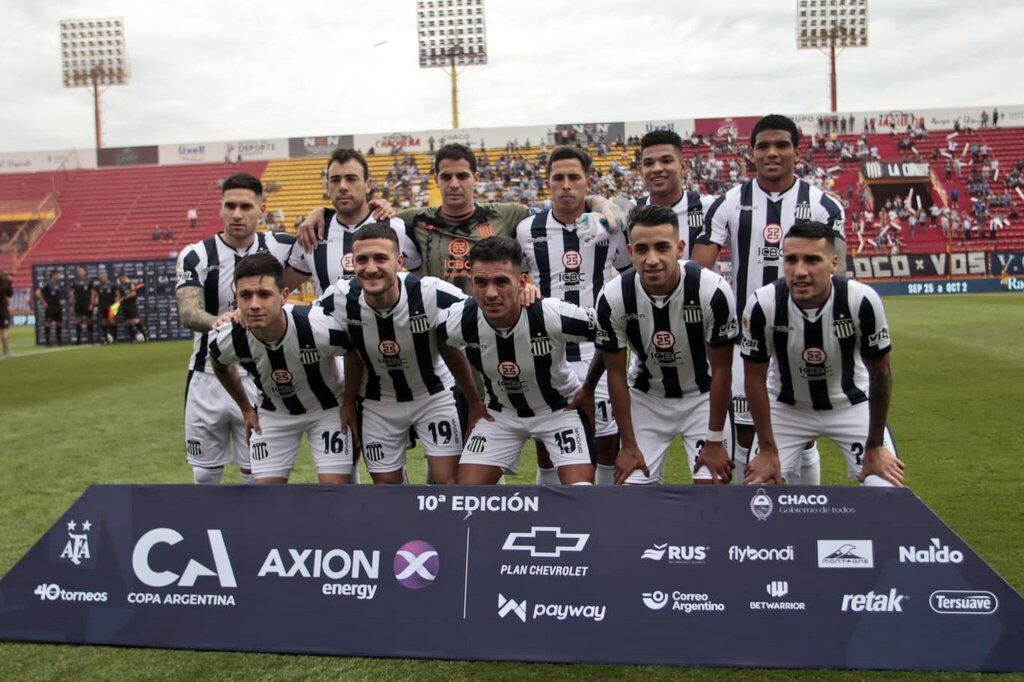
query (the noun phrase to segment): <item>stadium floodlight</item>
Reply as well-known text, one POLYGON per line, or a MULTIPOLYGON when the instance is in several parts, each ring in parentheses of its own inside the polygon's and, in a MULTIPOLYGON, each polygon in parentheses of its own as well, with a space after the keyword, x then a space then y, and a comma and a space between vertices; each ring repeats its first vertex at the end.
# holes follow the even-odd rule
POLYGON ((829 54, 831 111, 837 112, 836 55, 836 48, 866 47, 868 43, 868 0, 797 0, 796 35, 798 49, 818 49, 829 54))
POLYGON ((100 86, 126 85, 130 76, 125 43, 123 18, 102 18, 95 19, 60 20, 60 34, 63 84, 65 88, 90 87, 93 91, 96 148, 100 149, 102 145, 100 105, 100 86))
POLYGON ((448 71, 451 81, 452 125, 454 129, 459 129, 458 102, 458 76, 467 65, 487 64, 487 50, 483 0, 417 0, 417 21, 420 68, 440 67, 448 71))

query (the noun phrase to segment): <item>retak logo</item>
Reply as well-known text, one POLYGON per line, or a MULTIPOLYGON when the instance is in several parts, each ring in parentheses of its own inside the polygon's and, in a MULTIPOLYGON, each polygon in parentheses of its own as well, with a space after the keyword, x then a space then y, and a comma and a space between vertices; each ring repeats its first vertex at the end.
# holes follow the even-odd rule
POLYGON ((903 612, 902 606, 903 600, 908 599, 906 595, 898 594, 896 588, 891 588, 888 594, 882 593, 877 595, 874 591, 870 591, 866 594, 844 595, 842 600, 841 611, 848 612, 889 613, 903 612))

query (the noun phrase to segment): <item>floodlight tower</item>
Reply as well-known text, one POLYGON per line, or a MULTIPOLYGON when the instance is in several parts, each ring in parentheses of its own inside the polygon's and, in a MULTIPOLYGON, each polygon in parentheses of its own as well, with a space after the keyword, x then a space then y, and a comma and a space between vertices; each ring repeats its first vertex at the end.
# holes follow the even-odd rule
POLYGON ((121 85, 128 84, 129 69, 125 45, 123 18, 60 20, 63 85, 68 88, 89 87, 93 90, 96 150, 102 147, 100 96, 100 86, 121 85))
POLYGON ((459 129, 458 100, 458 77, 466 66, 487 63, 487 49, 484 16, 484 0, 417 0, 417 17, 419 62, 421 68, 441 67, 448 72, 451 80, 452 127, 459 129))
POLYGON ((819 49, 829 55, 830 73, 830 98, 832 112, 837 112, 836 55, 836 48, 866 47, 868 43, 868 0, 797 0, 797 27, 796 36, 798 49, 819 49))

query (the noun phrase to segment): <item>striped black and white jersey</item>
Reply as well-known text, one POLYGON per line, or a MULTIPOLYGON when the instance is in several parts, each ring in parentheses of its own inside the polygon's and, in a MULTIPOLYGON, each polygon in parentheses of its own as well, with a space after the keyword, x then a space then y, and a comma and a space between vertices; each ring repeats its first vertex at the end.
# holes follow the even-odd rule
POLYGON ((711 377, 707 346, 720 346, 734 343, 739 335, 735 299, 727 282, 720 275, 701 267, 696 261, 679 261, 682 272, 678 286, 667 296, 652 297, 644 290, 638 272, 630 270, 607 284, 597 303, 598 334, 597 349, 613 353, 630 348, 632 353, 627 379, 631 387, 643 393, 670 398, 711 391, 711 377))
POLYGON ((339 407, 343 387, 336 358, 352 348, 347 333, 322 308, 286 305, 283 310, 287 326, 285 334, 276 344, 266 344, 239 324, 225 325, 211 334, 210 357, 221 364, 239 364, 252 376, 259 393, 259 409, 296 415, 339 407))
POLYGON ((363 290, 357 279, 344 279, 331 286, 317 302, 347 333, 364 366, 363 381, 359 394, 368 400, 406 402, 436 394, 453 386, 454 379, 438 352, 435 330, 441 312, 466 298, 460 289, 438 278, 418 276, 403 272, 398 274, 400 294, 399 302, 389 310, 376 310, 366 302, 363 290))
MULTIPOLYGON (((311 254, 297 247, 292 252, 288 262, 291 267, 302 274, 313 275, 317 297, 322 296, 326 289, 341 278, 349 279, 354 276, 352 245, 355 233, 364 225, 376 222, 371 213, 358 223, 351 226, 341 223, 334 209, 326 209, 324 215, 326 225, 324 239, 320 241, 311 254)), ((416 270, 422 263, 416 243, 407 232, 405 222, 393 217, 389 222, 399 238, 400 250, 405 260, 405 267, 409 270, 416 270)))
POLYGON ((845 239, 844 230, 845 214, 840 202, 804 180, 796 179, 791 187, 783 192, 765 192, 755 180, 751 178, 717 198, 706 212, 703 231, 697 239, 697 243, 728 245, 732 262, 732 280, 737 302, 742 306, 755 289, 775 281, 781 276, 782 241, 796 220, 811 220, 824 223, 833 229, 838 239, 845 239))
MULTIPOLYGON (((218 316, 235 308, 235 299, 233 287, 234 267, 244 256, 267 250, 284 265, 287 261, 294 243, 294 237, 285 234, 257 232, 251 245, 246 249, 239 251, 225 243, 220 234, 185 247, 180 254, 177 263, 177 288, 190 287, 201 287, 204 294, 204 308, 207 313, 218 316)), ((193 350, 189 363, 189 370, 213 372, 207 361, 209 343, 208 332, 193 332, 193 350)))
POLYGON ((560 300, 543 298, 523 308, 515 325, 507 330, 499 330, 491 326, 473 298, 450 307, 437 330, 439 341, 455 348, 464 349, 468 360, 482 374, 488 397, 488 409, 513 412, 522 417, 538 416, 563 409, 581 384, 566 359, 565 346, 567 342, 594 342, 596 331, 592 311, 560 300))
MULTIPOLYGON (((705 215, 717 197, 704 195, 694 191, 684 191, 679 200, 671 207, 678 217, 680 239, 686 241, 686 250, 683 256, 688 260, 691 256, 693 247, 703 230, 705 215)), ((635 205, 637 209, 642 208, 650 203, 650 198, 649 195, 637 198, 635 205)))
POLYGON ((747 303, 743 318, 742 356, 747 361, 771 362, 767 383, 769 394, 782 403, 822 410, 855 405, 868 399, 868 373, 862 357, 880 357, 891 350, 890 336, 881 299, 875 291, 865 284, 834 274, 829 299, 820 309, 804 310, 793 303, 784 279, 757 289, 747 303))
MULTIPOLYGON (((559 299, 587 308, 593 308, 598 294, 606 282, 613 277, 616 269, 626 269, 630 265, 625 234, 619 230, 609 233, 597 220, 586 220, 586 213, 578 223, 564 224, 555 218, 553 211, 545 210, 520 222, 516 229, 516 238, 524 250, 525 262, 534 283, 540 288, 541 296, 559 299)), ((593 344, 581 344, 570 342, 565 346, 568 361, 590 361, 594 352, 593 344)))

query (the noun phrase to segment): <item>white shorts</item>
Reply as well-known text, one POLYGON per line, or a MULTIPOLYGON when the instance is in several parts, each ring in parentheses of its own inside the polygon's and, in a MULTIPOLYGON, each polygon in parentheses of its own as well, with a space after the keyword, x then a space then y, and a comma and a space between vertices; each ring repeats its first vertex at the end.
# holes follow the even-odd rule
POLYGON ((579 411, 559 411, 532 417, 520 417, 513 413, 490 410, 493 421, 481 420, 477 422, 469 436, 461 457, 460 464, 479 464, 499 467, 510 473, 517 473, 520 454, 527 440, 535 439, 543 443, 556 468, 569 465, 594 463, 594 449, 588 420, 583 417, 579 411))
MULTIPOLYGON (((648 484, 661 482, 668 449, 677 435, 682 435, 691 473, 706 438, 710 413, 710 393, 687 395, 681 398, 665 398, 630 389, 631 414, 636 442, 650 473, 649 477, 639 470, 632 473, 626 481, 627 484, 648 484)), ((727 452, 731 452, 731 425, 727 417, 723 435, 723 445, 727 452)), ((707 467, 701 467, 692 478, 710 481, 711 475, 707 467)))
POLYGON ((753 420, 750 413, 745 391, 745 377, 744 362, 738 348, 733 353, 731 411, 733 422, 738 425, 753 426, 753 420))
MULTIPOLYGON (((235 463, 247 470, 250 464, 249 451, 241 411, 213 373, 191 371, 186 388, 185 413, 185 440, 186 460, 190 465, 206 468, 216 468, 235 463)), ((251 401, 255 402, 257 394, 253 380, 247 376, 242 376, 242 384, 251 401)))
MULTIPOLYGON (((595 438, 618 435, 618 426, 613 413, 607 383, 607 373, 603 373, 601 378, 595 390, 595 438)), ((590 365, 590 361, 577 361, 568 363, 581 382, 585 381, 590 365)))
MULTIPOLYGON (((801 464, 801 453, 805 448, 807 442, 822 437, 831 438, 846 459, 847 473, 850 478, 856 478, 860 472, 869 425, 869 405, 866 401, 854 406, 816 411, 809 407, 792 406, 774 401, 770 405, 773 432, 778 450, 783 478, 789 478, 799 472, 801 464)), ((898 456, 887 426, 884 433, 884 445, 898 456)))
POLYGON ((339 408, 333 408, 326 410, 319 410, 300 415, 292 415, 285 412, 275 412, 259 411, 261 434, 252 433, 249 447, 253 474, 256 478, 267 477, 288 477, 293 469, 303 433, 307 435, 315 466, 319 474, 351 474, 353 469, 353 450, 351 434, 342 434, 339 408))
POLYGON ((405 466, 406 457, 405 453, 409 443, 409 427, 415 427, 418 439, 422 442, 426 456, 459 456, 463 448, 462 428, 454 395, 449 389, 438 393, 408 402, 365 400, 361 402, 362 414, 361 426, 363 454, 368 471, 378 473, 400 470, 405 466))

